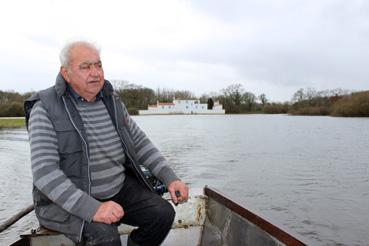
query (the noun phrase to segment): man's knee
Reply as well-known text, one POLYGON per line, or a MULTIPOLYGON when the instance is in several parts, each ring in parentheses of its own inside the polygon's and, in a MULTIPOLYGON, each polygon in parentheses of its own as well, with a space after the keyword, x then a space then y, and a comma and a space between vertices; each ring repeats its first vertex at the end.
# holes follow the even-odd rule
POLYGON ((166 210, 169 218, 171 218, 172 224, 175 217, 176 213, 172 205, 168 202, 166 203, 168 204, 166 210))
POLYGON ((157 210, 158 214, 156 215, 159 217, 164 221, 171 226, 173 223, 175 216, 175 211, 173 207, 168 201, 164 200, 160 205, 157 210))
POLYGON ((106 245, 119 246, 121 245, 119 232, 118 231, 117 226, 113 225, 110 225, 102 223, 86 223, 85 226, 83 233, 83 236, 87 245, 102 245, 100 246, 106 245))

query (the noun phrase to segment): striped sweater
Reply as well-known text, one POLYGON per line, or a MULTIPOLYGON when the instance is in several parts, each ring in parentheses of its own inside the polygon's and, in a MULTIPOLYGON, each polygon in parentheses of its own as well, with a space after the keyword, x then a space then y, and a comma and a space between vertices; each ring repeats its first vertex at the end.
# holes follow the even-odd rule
POLYGON ((107 199, 117 194, 123 185, 124 177, 124 168, 122 164, 125 160, 125 156, 121 142, 117 132, 114 127, 106 108, 101 99, 94 102, 89 102, 78 100, 77 99, 75 105, 82 119, 84 127, 85 128, 90 151, 89 155, 90 157, 91 195, 96 198, 101 199, 107 199))
MULTIPOLYGON (((68 179, 59 166, 59 157, 56 133, 49 117, 41 102, 39 100, 33 107, 30 115, 29 126, 29 134, 31 149, 31 160, 34 185, 53 202, 68 212, 86 221, 91 222, 95 212, 100 204, 99 199, 108 198, 114 195, 122 187, 124 179, 124 167, 120 165, 125 159, 117 133, 114 128, 108 115, 105 106, 101 100, 91 104, 87 103, 75 105, 79 111, 85 127, 90 148, 90 158, 91 196, 79 189, 68 179), (82 208, 90 208, 87 210, 82 208)), ((137 155, 139 161, 153 172, 152 173, 168 185, 171 181, 178 179, 171 170, 168 178, 168 170, 170 169, 166 160, 129 115, 125 111, 128 121, 128 126, 132 134, 137 155)))

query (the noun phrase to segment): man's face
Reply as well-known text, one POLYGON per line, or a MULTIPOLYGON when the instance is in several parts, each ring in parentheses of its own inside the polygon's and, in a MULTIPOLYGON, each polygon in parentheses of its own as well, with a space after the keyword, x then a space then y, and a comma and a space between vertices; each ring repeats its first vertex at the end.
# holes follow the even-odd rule
POLYGON ((94 50, 88 47, 81 45, 75 45, 70 51, 70 63, 68 67, 62 67, 61 72, 64 78, 73 89, 82 97, 88 101, 93 100, 102 88, 104 84, 104 73, 100 59, 99 54, 94 50))

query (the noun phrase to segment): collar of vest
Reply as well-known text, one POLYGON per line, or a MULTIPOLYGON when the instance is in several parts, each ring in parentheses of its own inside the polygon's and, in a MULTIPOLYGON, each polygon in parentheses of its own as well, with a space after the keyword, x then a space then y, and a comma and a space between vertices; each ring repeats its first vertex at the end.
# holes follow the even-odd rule
MULTIPOLYGON (((67 83, 61 73, 58 73, 56 80, 55 87, 56 92, 58 97, 60 97, 67 93, 67 83)), ((111 84, 108 80, 104 80, 104 85, 102 89, 104 97, 105 96, 109 96, 113 94, 114 90, 113 91, 113 87, 111 84)))

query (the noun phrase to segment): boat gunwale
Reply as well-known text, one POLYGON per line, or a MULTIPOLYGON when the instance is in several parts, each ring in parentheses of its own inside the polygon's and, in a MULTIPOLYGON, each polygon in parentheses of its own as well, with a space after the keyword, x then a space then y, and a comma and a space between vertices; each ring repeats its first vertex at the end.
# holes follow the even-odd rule
POLYGON ((305 246, 306 244, 301 241, 290 234, 286 232, 259 216, 244 207, 233 201, 229 198, 220 192, 213 188, 205 185, 204 190, 204 194, 210 198, 215 200, 223 205, 243 218, 249 221, 268 233, 269 234, 274 237, 281 242, 287 245, 305 246))
MULTIPOLYGON (((261 229, 276 239, 280 242, 286 245, 291 245, 302 246, 307 245, 295 237, 276 226, 259 216, 229 198, 228 197, 212 187, 206 185, 203 189, 203 192, 207 199, 212 199, 229 209, 236 214, 240 216, 261 229)), ((40 236, 54 235, 55 234, 60 234, 49 230, 45 230, 47 234, 43 233, 39 235, 37 233, 29 235, 21 235, 21 239, 10 245, 17 246, 30 245, 29 236, 35 237, 40 236)))

